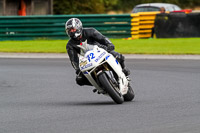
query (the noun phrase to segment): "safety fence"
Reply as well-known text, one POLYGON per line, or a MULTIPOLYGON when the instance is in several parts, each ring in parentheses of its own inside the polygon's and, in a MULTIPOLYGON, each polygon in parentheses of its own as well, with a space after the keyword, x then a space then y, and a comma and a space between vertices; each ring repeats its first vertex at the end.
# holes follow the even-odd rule
POLYGON ((61 15, 39 16, 0 16, 0 40, 22 40, 45 39, 69 39, 65 32, 65 22, 69 19, 74 17, 79 18, 82 22, 84 27, 93 27, 100 31, 104 35, 110 38, 126 38, 131 39, 150 38, 155 34, 157 38, 163 38, 186 37, 200 37, 200 13, 192 13, 188 14, 182 13, 167 13, 161 14, 158 12, 150 12, 146 13, 141 13, 132 14, 112 15, 101 14, 85 15, 61 15))
POLYGON ((149 38, 152 37, 152 29, 153 29, 156 16, 156 14, 161 13, 159 12, 141 12, 139 13, 135 13, 131 14, 132 19, 131 20, 131 26, 132 24, 131 33, 132 36, 130 37, 133 39, 145 38, 149 38))
POLYGON ((84 27, 93 27, 100 31, 102 34, 108 37, 113 38, 124 38, 131 37, 131 19, 130 14, 116 15, 106 15, 103 14, 99 15, 95 14, 93 15, 60 15, 38 16, 0 16, 0 40, 22 40, 43 39, 66 39, 68 38, 65 32, 65 23, 68 19, 73 18, 79 18, 82 22, 84 27))

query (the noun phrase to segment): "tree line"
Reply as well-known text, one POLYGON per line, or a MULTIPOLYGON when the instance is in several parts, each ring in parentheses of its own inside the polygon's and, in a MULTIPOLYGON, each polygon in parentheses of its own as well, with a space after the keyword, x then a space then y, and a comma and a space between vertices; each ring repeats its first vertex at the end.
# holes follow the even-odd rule
POLYGON ((158 2, 165 3, 170 3, 175 4, 181 7, 182 8, 193 8, 196 6, 200 6, 200 0, 54 0, 54 5, 53 3, 54 9, 54 14, 95 14, 106 13, 109 11, 117 11, 128 12, 133 9, 134 6, 138 4, 147 3, 154 3, 158 2))

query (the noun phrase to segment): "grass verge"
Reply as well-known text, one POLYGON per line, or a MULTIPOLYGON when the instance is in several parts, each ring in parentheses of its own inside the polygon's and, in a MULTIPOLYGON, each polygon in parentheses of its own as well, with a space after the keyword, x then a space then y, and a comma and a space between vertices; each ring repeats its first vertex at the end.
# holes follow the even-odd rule
MULTIPOLYGON (((200 54, 200 38, 178 38, 176 39, 145 39, 131 40, 115 39, 111 39, 111 40, 115 46, 116 51, 125 54, 200 54)), ((30 41, 0 41, 0 52, 15 52, 20 53, 18 52, 25 53, 64 53, 66 52, 66 48, 67 40, 32 40, 30 41)))

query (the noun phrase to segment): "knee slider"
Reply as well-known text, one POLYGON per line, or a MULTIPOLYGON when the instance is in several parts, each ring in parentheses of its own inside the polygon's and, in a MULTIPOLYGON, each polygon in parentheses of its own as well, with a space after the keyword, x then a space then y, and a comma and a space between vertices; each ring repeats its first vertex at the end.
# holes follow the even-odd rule
POLYGON ((84 79, 80 76, 76 76, 76 83, 81 86, 83 86, 84 85, 83 80, 84 79))
POLYGON ((120 53, 121 61, 125 61, 125 56, 124 56, 121 54, 120 53))

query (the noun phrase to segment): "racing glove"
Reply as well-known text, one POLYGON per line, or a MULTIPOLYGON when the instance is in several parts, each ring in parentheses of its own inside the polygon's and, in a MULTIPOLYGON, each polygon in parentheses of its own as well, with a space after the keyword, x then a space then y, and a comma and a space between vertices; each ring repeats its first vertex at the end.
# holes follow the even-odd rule
POLYGON ((107 46, 99 44, 98 47, 102 48, 107 51, 107 46))
POLYGON ((114 45, 108 44, 107 49, 108 52, 110 52, 114 50, 114 45))

